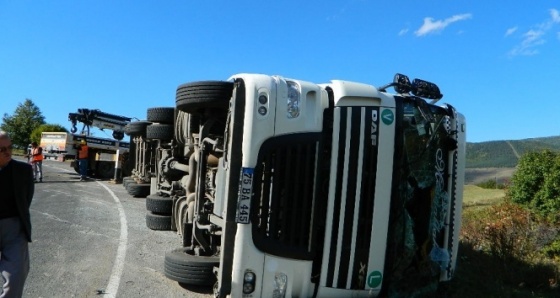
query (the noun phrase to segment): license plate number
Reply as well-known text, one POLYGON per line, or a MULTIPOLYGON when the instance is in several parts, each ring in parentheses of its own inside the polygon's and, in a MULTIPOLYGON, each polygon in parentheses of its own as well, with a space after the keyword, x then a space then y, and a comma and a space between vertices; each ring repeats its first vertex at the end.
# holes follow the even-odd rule
POLYGON ((240 179, 240 191, 238 195, 238 199, 236 221, 237 223, 246 224, 250 223, 250 213, 251 205, 252 189, 254 170, 253 168, 243 168, 240 179))

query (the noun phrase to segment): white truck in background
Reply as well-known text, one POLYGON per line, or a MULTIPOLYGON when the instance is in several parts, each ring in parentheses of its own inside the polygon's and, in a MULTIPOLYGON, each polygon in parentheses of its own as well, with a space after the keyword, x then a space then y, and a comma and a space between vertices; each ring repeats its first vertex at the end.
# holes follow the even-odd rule
POLYGON ((43 154, 46 159, 51 159, 60 161, 64 161, 68 159, 75 159, 75 149, 73 148, 73 144, 72 135, 68 133, 64 132, 42 132, 39 146, 43 149, 43 154))
POLYGON ((150 152, 149 164, 137 159, 151 177, 152 192, 146 199, 148 228, 157 229, 164 226, 176 231, 182 238, 182 246, 166 253, 164 266, 165 276, 186 285, 213 285, 215 297, 336 297, 419 296, 434 290, 440 282, 451 279, 455 270, 461 221, 466 141, 466 119, 449 104, 435 105, 442 96, 436 84, 398 74, 392 83, 378 88, 367 84, 337 80, 322 84, 262 74, 237 74, 224 81, 201 81, 181 85, 177 88, 174 124, 147 124, 135 142, 150 152), (394 94, 385 90, 392 87, 394 94))

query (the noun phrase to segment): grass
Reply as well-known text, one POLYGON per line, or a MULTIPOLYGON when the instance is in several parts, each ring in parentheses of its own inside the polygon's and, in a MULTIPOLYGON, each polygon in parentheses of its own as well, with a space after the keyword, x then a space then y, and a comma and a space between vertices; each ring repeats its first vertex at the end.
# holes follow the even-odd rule
POLYGON ((502 189, 487 189, 483 188, 473 185, 465 185, 463 195, 463 206, 466 207, 483 206, 487 206, 495 204, 501 202, 505 197, 505 191, 502 189))
POLYGON ((15 147, 12 151, 12 155, 15 156, 21 156, 25 155, 25 150, 21 149, 15 149, 15 147))

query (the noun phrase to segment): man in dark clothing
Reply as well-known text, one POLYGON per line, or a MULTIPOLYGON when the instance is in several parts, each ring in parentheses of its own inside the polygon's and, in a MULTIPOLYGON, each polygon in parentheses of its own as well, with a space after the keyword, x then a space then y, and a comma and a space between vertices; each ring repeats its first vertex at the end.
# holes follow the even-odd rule
POLYGON ((29 271, 29 255, 28 242, 31 242, 31 223, 29 209, 34 193, 33 171, 30 164, 12 159, 12 146, 11 141, 7 133, 0 131, 0 254, 0 298, 9 297, 21 297, 26 279, 29 271))

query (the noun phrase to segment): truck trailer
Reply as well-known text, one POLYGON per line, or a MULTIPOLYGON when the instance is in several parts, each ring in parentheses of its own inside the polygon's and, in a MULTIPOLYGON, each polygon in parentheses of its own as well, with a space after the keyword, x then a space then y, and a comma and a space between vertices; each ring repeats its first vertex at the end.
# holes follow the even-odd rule
POLYGON ((174 125, 171 137, 147 137, 156 156, 151 193, 146 199, 148 214, 167 218, 182 240, 181 246, 166 253, 164 264, 165 276, 182 284, 213 286, 216 297, 353 297, 408 296, 434 291, 440 282, 451 280, 455 270, 461 221, 465 160, 466 118, 449 104, 437 104, 443 96, 435 83, 396 74, 392 83, 379 87, 362 83, 338 80, 320 84, 277 76, 241 73, 222 81, 201 81, 182 84, 177 88, 174 125))

